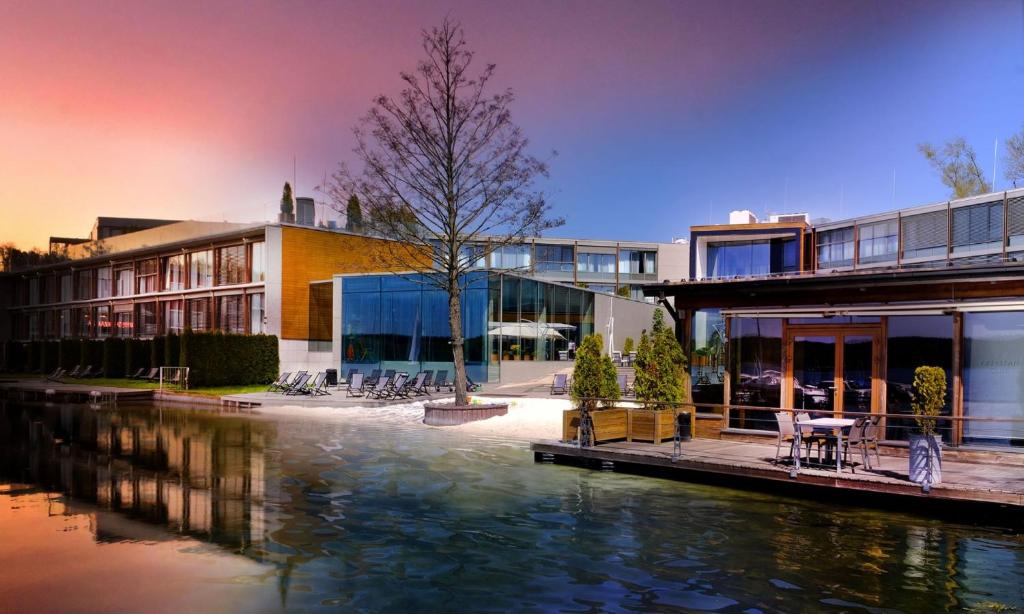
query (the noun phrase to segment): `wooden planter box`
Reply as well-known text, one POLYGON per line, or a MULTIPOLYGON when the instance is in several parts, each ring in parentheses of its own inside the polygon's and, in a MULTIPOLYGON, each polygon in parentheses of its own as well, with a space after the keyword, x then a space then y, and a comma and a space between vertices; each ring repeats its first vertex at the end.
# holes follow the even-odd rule
POLYGON ((675 409, 660 409, 656 410, 642 409, 628 409, 628 441, 649 441, 656 444, 660 444, 664 441, 673 439, 675 435, 675 409))
MULTIPOLYGON (((594 443, 619 439, 624 439, 628 437, 628 409, 612 408, 614 409, 599 409, 591 413, 594 425, 594 443)), ((563 441, 571 441, 576 439, 578 432, 580 414, 579 410, 573 409, 563 411, 563 441)))

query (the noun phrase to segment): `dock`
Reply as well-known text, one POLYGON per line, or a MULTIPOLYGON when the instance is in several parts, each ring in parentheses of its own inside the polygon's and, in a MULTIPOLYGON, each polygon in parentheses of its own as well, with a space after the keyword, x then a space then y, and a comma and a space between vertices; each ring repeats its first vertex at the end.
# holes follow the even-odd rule
POLYGON ((100 385, 64 383, 56 380, 36 379, 20 379, 16 380, 0 380, 0 393, 4 398, 28 401, 48 401, 64 403, 84 403, 88 402, 113 403, 132 401, 149 401, 154 399, 156 390, 148 389, 126 388, 100 385))
POLYGON ((682 443, 680 457, 673 459, 673 443, 651 444, 632 442, 615 442, 580 448, 575 443, 550 440, 532 442, 531 447, 536 460, 591 467, 741 488, 788 494, 824 501, 843 499, 860 505, 901 506, 926 514, 969 508, 984 514, 989 512, 1021 521, 1024 510, 1024 468, 1018 463, 963 462, 942 460, 943 482, 926 489, 908 480, 908 458, 882 455, 881 462, 870 470, 860 465, 859 453, 854 467, 845 466, 839 475, 833 467, 803 467, 796 473, 788 460, 775 463, 776 445, 707 439, 694 439, 682 443))

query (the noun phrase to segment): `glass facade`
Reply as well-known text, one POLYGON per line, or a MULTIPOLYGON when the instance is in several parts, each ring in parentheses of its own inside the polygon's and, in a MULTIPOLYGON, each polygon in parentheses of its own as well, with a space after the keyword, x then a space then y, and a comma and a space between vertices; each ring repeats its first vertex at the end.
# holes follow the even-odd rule
MULTIPOLYGON (((947 380, 947 402, 941 415, 951 415, 952 410, 953 356, 953 316, 892 316, 888 318, 886 352, 886 400, 887 414, 911 414, 912 390, 915 369, 920 366, 937 366, 945 369, 947 380)), ((891 440, 906 440, 916 427, 914 419, 891 418, 887 420, 885 438, 891 440)), ((950 442, 950 423, 939 421, 937 426, 945 441, 950 442)))
POLYGON ((827 268, 852 266, 854 261, 854 231, 853 227, 818 232, 818 268, 827 268))
POLYGON ((690 364, 693 400, 697 403, 722 404, 724 400, 724 384, 726 348, 725 320, 718 309, 707 309, 694 312, 692 327, 692 343, 690 364))
POLYGON ((774 409, 780 407, 782 387, 782 320, 777 318, 732 318, 729 341, 732 381, 730 391, 732 405, 772 408, 766 411, 737 409, 730 412, 730 427, 763 430, 776 430, 774 409))
POLYGON ((963 411, 965 418, 981 418, 977 421, 965 420, 963 436, 966 444, 1006 446, 1024 446, 1024 422, 985 422, 984 418, 1023 420, 1024 416, 1024 312, 964 313, 963 411))
MULTIPOLYGON (((568 350, 570 343, 579 344, 584 336, 594 331, 593 294, 587 291, 515 276, 482 272, 464 275, 461 299, 465 358, 469 377, 475 381, 495 380, 500 360, 556 360, 560 350, 568 350)), ((358 368, 366 372, 374 368, 399 370, 413 373, 425 369, 453 369, 447 294, 410 276, 346 276, 342 283, 342 370, 358 368)))
POLYGON ((894 219, 869 224, 859 225, 858 230, 858 262, 863 263, 888 262, 896 260, 898 249, 898 221, 894 219))
POLYGON ((707 247, 707 263, 706 278, 717 279, 751 276, 758 276, 799 271, 799 246, 796 239, 786 239, 774 239, 709 243, 707 247))

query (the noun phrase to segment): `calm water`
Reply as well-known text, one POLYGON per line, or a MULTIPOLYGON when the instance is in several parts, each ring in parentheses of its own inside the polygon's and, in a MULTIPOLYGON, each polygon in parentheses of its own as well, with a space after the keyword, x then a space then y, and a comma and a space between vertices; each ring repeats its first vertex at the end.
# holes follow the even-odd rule
POLYGON ((663 480, 534 463, 525 445, 421 426, 415 413, 374 409, 343 413, 336 422, 242 418, 148 407, 96 410, 84 407, 0 404, 0 602, 11 608, 46 605, 82 609, 145 607, 150 610, 273 610, 339 606, 356 610, 625 611, 711 610, 732 612, 997 610, 1005 606, 1024 610, 1024 540, 1012 532, 945 523, 896 513, 825 505, 663 480))

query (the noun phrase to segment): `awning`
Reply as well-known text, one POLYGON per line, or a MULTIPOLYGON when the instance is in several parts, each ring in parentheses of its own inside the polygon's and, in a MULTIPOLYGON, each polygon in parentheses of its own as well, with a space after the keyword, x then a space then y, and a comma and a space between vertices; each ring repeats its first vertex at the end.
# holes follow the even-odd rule
POLYGON ((721 314, 726 317, 763 318, 822 318, 838 316, 938 315, 947 315, 958 312, 962 313, 1004 311, 1024 311, 1024 300, 1005 300, 983 301, 935 301, 886 305, 882 304, 847 306, 812 306, 721 309, 721 314))

